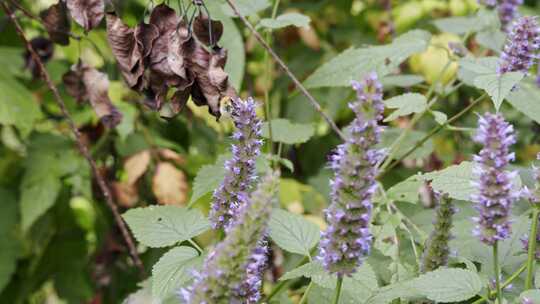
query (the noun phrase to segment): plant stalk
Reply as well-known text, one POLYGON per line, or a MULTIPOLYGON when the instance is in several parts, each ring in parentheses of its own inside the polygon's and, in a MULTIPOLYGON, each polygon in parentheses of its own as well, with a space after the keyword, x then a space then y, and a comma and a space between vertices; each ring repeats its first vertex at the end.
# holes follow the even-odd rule
POLYGON ((525 283, 525 290, 532 289, 534 272, 536 257, 536 239, 538 227, 538 220, 540 213, 540 209, 535 207, 534 211, 533 211, 531 227, 528 244, 527 272, 527 275, 525 283))
POLYGON ((341 294, 342 286, 343 282, 343 278, 342 276, 338 276, 336 284, 335 296, 334 297, 333 304, 338 304, 341 294))
POLYGON ((496 288, 497 298, 498 304, 502 304, 502 290, 500 282, 500 274, 501 276, 500 269, 498 255, 498 242, 497 240, 493 246, 493 257, 495 278, 496 288))

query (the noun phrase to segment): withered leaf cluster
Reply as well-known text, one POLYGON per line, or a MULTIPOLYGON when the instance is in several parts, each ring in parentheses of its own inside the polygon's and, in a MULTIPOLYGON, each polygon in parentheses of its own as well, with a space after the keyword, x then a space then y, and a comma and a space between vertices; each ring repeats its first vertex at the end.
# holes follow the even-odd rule
POLYGON ((109 83, 107 75, 81 62, 79 62, 71 67, 70 71, 63 75, 63 81, 67 92, 76 99, 79 103, 83 103, 89 101, 96 114, 104 125, 112 129, 121 122, 122 115, 112 103, 108 95, 109 83))
POLYGON ((86 32, 98 26, 104 17, 105 13, 105 5, 104 0, 67 0, 67 6, 72 17, 77 23, 83 27, 86 32))
POLYGON ((147 23, 141 22, 135 28, 130 28, 114 13, 107 13, 106 18, 108 40, 121 72, 126 82, 133 90, 144 93, 146 97, 145 104, 153 109, 158 110, 168 101, 173 114, 178 114, 187 102, 190 96, 196 105, 201 106, 207 105, 211 114, 218 118, 220 114, 220 101, 224 98, 236 98, 236 93, 229 81, 228 74, 223 70, 227 59, 227 52, 216 44, 223 33, 223 26, 221 22, 212 20, 207 16, 201 13, 191 22, 182 18, 171 8, 165 4, 160 4, 154 8, 147 23), (191 29, 187 24, 192 24, 191 29))
MULTIPOLYGON (((54 45, 52 41, 46 38, 42 37, 37 37, 30 40, 31 46, 36 52, 42 62, 45 63, 51 59, 53 55, 54 51, 54 45)), ((25 64, 25 68, 31 72, 34 79, 40 77, 40 70, 38 65, 33 58, 30 52, 27 50, 23 56, 25 64)))

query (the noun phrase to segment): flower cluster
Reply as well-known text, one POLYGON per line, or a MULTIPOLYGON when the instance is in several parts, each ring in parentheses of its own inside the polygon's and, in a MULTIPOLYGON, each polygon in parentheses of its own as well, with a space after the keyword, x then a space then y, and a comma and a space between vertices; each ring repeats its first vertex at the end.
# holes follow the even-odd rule
POLYGON ((247 299, 247 303, 257 303, 261 298, 261 292, 263 275, 265 270, 267 266, 268 258, 268 246, 264 240, 255 248, 249 259, 248 263, 246 267, 246 277, 240 289, 242 293, 243 298, 247 299))
POLYGON ((503 29, 508 29, 508 27, 512 22, 519 14, 518 11, 518 7, 523 4, 523 0, 500 0, 498 7, 499 18, 501 22, 503 29))
POLYGON ((256 102, 249 97, 246 101, 237 99, 232 104, 231 115, 236 128, 233 138, 236 142, 231 148, 233 157, 225 162, 225 176, 223 181, 219 187, 214 191, 212 208, 210 214, 210 218, 214 229, 227 227, 233 218, 236 210, 245 203, 256 176, 256 170, 255 168, 256 158, 260 153, 260 149, 262 145, 261 134, 261 122, 256 115, 256 102))
POLYGON ((435 197, 438 204, 436 210, 436 217, 433 223, 434 227, 426 243, 421 262, 420 269, 421 273, 432 271, 441 266, 446 266, 449 254, 449 240, 451 239, 452 217, 456 213, 456 209, 453 205, 452 201, 448 196, 448 194, 443 194, 435 192, 435 197))
POLYGON ((239 208, 237 216, 229 228, 225 238, 209 255, 205 261, 201 272, 196 275, 195 281, 191 288, 182 290, 181 294, 188 304, 230 304, 252 303, 253 290, 246 290, 245 282, 254 283, 249 286, 258 286, 260 276, 258 272, 260 263, 251 263, 254 259, 263 260, 266 255, 261 249, 261 241, 264 237, 277 190, 279 178, 277 173, 271 172, 262 180, 257 189, 252 194, 247 202, 239 208))
POLYGON ((487 113, 479 118, 479 126, 473 141, 483 145, 483 149, 474 158, 475 165, 474 172, 480 180, 474 183, 478 190, 478 194, 474 194, 471 198, 476 204, 476 208, 480 216, 473 219, 477 224, 474 233, 479 237, 481 241, 492 246, 496 241, 505 239, 510 236, 510 224, 509 215, 512 204, 521 195, 512 189, 512 181, 518 173, 504 171, 507 166, 516 156, 510 152, 510 148, 516 141, 513 126, 504 120, 501 114, 487 113))
POLYGON ((539 57, 540 43, 540 29, 537 21, 535 17, 522 17, 514 22, 509 38, 500 57, 501 62, 498 71, 500 74, 508 72, 520 71, 526 74, 535 63, 539 57))
POLYGON ((325 211, 325 216, 329 225, 326 231, 322 233, 322 238, 320 244, 320 257, 326 270, 341 276, 352 274, 362 262, 362 258, 369 253, 372 240, 372 236, 369 229, 372 207, 372 197, 377 188, 375 178, 377 174, 376 164, 383 158, 383 151, 375 147, 379 141, 383 129, 379 124, 383 117, 384 104, 382 102, 382 86, 378 80, 376 73, 371 73, 361 83, 353 82, 352 86, 357 92, 357 101, 349 104, 356 116, 348 129, 347 140, 339 146, 332 157, 330 165, 334 172, 334 177, 331 183, 331 205, 325 211))

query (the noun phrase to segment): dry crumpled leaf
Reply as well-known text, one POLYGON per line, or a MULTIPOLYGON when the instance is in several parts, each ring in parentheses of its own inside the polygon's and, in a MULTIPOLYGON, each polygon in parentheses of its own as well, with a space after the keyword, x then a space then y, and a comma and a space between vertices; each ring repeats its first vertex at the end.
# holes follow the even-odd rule
MULTIPOLYGON (((46 38, 42 37, 36 37, 31 40, 30 43, 32 47, 36 52, 40 58, 43 63, 47 62, 52 58, 54 51, 54 45, 52 41, 46 38)), ((32 57, 28 49, 23 56, 25 63, 25 68, 29 69, 32 74, 34 79, 40 77, 40 71, 39 67, 32 57)))
POLYGON ((43 21, 44 26, 48 32, 49 36, 52 41, 61 45, 68 45, 69 43, 70 22, 67 13, 67 9, 65 3, 60 1, 56 4, 52 5, 47 9, 41 12, 40 16, 43 21))
POLYGON ((223 32, 223 25, 221 21, 213 20, 209 21, 208 15, 200 14, 193 20, 193 31, 195 35, 199 41, 206 45, 214 45, 221 39, 223 32), (211 31, 209 30, 211 25, 211 31), (212 37, 209 37, 211 33, 212 37))
POLYGON ((125 183, 117 182, 112 182, 112 188, 115 200, 120 206, 128 208, 135 206, 139 199, 138 191, 136 186, 125 183))
POLYGON ((133 155, 126 159, 123 166, 125 173, 126 171, 127 178, 126 183, 132 185, 136 183, 137 181, 147 170, 151 160, 151 154, 150 150, 144 150, 133 155))
POLYGON ((105 5, 104 0, 67 0, 67 6, 72 17, 77 23, 83 27, 86 32, 98 26, 103 18, 105 13, 105 5))
POLYGON ((65 81, 66 91, 80 102, 87 100, 89 101, 97 115, 105 126, 112 128, 119 124, 122 118, 122 114, 118 110, 112 103, 108 95, 109 83, 107 75, 81 62, 73 66, 69 72, 64 75, 63 79, 65 81))
POLYGON ((159 162, 152 180, 152 190, 157 199, 159 204, 174 205, 184 205, 187 201, 187 196, 189 189, 185 174, 169 162, 159 162))
POLYGON ((177 166, 182 166, 186 164, 186 161, 185 157, 178 153, 170 149, 164 148, 162 148, 158 150, 159 156, 163 159, 168 160, 174 162, 177 166))

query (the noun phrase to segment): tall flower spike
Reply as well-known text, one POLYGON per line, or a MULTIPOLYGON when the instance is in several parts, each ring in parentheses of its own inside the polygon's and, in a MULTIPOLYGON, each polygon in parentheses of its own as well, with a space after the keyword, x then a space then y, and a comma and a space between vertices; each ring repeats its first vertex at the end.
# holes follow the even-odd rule
POLYGON ((449 253, 449 240, 451 239, 452 217, 456 213, 456 209, 453 205, 452 201, 448 196, 448 194, 435 193, 436 200, 438 204, 436 208, 436 217, 433 223, 434 227, 427 241, 426 242, 420 267, 420 271, 423 273, 435 270, 436 269, 447 264, 449 253))
POLYGON ((509 237, 511 228, 509 217, 511 207, 521 194, 512 190, 512 180, 517 177, 517 172, 505 172, 507 166, 515 157, 514 153, 510 152, 510 148, 516 141, 513 126, 504 120, 501 114, 487 113, 479 118, 479 125, 473 141, 483 145, 483 149, 474 158, 475 165, 473 171, 478 177, 478 182, 474 183, 478 190, 478 194, 471 195, 471 199, 476 203, 475 208, 479 212, 479 216, 473 219, 478 225, 473 232, 487 245, 493 245, 496 241, 505 239, 509 237))
POLYGON ((497 9, 499 14, 499 18, 503 29, 507 30, 510 25, 514 19, 518 17, 519 13, 518 12, 518 7, 523 4, 523 0, 500 0, 497 9))
POLYGON ((535 63, 539 57, 540 43, 540 29, 537 21, 535 17, 522 17, 517 20, 514 23, 503 51, 500 58, 500 64, 498 70, 499 74, 518 71, 526 74, 535 63))
POLYGON ((212 208, 210 212, 210 219, 214 229, 223 228, 227 227, 233 218, 236 210, 245 203, 256 176, 255 162, 262 146, 261 131, 261 122, 256 115, 256 103, 251 97, 246 100, 236 99, 232 105, 231 114, 236 130, 232 136, 236 143, 232 145, 232 158, 225 162, 225 176, 223 181, 218 188, 214 191, 212 208))
POLYGON ((252 193, 248 202, 239 208, 237 217, 228 229, 228 233, 224 240, 211 252, 205 261, 202 270, 197 276, 192 287, 182 291, 182 295, 188 304, 236 304, 253 303, 250 298, 252 294, 250 290, 244 290, 246 280, 254 277, 256 269, 252 269, 252 273, 248 275, 247 267, 251 259, 260 257, 257 251, 265 234, 278 187, 279 175, 271 171, 261 182, 257 190, 252 193))
POLYGON ((326 270, 331 273, 335 273, 340 276, 351 275, 360 265, 364 256, 368 254, 371 246, 372 238, 369 228, 372 209, 372 198, 377 188, 375 177, 377 173, 376 164, 382 159, 384 152, 374 147, 380 142, 380 136, 383 129, 379 124, 383 117, 384 105, 382 101, 383 90, 376 74, 372 73, 361 82, 353 82, 352 86, 357 92, 357 101, 349 104, 356 116, 348 129, 347 140, 339 146, 330 161, 330 166, 334 172, 334 177, 331 183, 331 204, 325 211, 326 220, 329 225, 326 231, 322 233, 322 239, 320 243, 320 257, 326 270))

